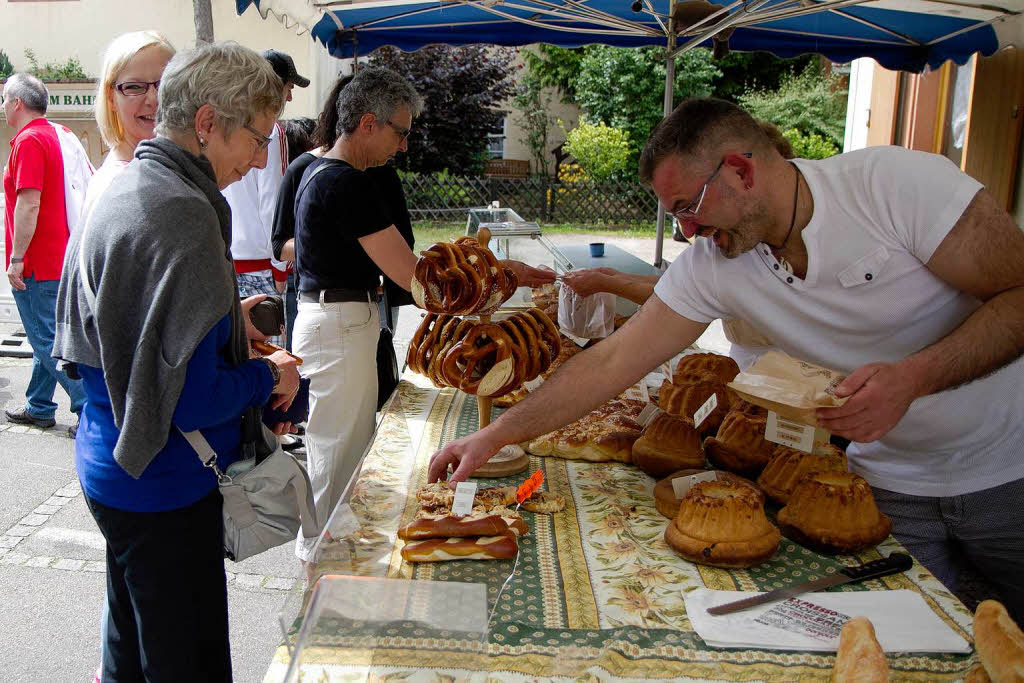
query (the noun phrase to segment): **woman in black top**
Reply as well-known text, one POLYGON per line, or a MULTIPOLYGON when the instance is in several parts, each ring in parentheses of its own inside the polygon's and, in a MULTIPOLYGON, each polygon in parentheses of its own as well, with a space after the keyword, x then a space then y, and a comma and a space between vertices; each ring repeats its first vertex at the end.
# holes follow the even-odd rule
MULTIPOLYGON (((292 348, 304 360, 303 373, 310 378, 310 413, 306 430, 308 465, 319 520, 324 523, 343 493, 372 435, 377 396, 376 349, 379 333, 379 318, 376 300, 382 274, 404 290, 410 290, 416 258, 398 227, 379 185, 366 169, 383 165, 407 147, 406 141, 423 101, 406 79, 386 68, 363 67, 349 84, 339 88, 335 143, 318 159, 313 159, 303 173, 294 205, 294 251, 299 290, 299 307, 292 348)), ((526 285, 552 281, 553 275, 516 262, 506 262, 526 285)), ((296 552, 302 560, 310 560, 311 546, 300 537, 296 552)))

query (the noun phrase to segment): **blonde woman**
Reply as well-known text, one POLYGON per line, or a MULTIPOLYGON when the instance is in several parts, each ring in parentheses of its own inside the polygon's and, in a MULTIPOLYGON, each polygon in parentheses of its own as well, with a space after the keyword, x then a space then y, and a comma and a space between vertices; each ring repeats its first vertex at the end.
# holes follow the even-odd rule
POLYGON ((170 42, 158 32, 146 30, 123 34, 114 39, 105 50, 96 101, 96 118, 101 136, 109 151, 102 165, 93 177, 88 188, 83 217, 87 217, 96 200, 133 158, 138 143, 154 137, 158 87, 164 68, 176 51, 170 42))

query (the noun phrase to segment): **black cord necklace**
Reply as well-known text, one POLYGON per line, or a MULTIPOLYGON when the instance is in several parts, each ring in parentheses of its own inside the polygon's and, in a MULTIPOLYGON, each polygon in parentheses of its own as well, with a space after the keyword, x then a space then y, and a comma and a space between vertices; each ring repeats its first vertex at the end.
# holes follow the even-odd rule
POLYGON ((795 172, 795 185, 793 203, 793 209, 791 217, 791 222, 786 236, 780 246, 774 246, 767 242, 768 246, 775 250, 780 250, 784 248, 787 243, 789 238, 791 235, 795 225, 795 220, 797 213, 798 202, 800 182, 800 177, 798 169, 790 163, 795 172))

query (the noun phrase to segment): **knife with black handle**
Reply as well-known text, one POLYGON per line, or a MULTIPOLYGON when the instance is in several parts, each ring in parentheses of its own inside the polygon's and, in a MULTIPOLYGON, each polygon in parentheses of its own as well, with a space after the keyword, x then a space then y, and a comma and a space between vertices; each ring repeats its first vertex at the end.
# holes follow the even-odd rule
POLYGON ((771 602, 783 600, 805 593, 821 590, 839 585, 883 577, 909 570, 913 564, 912 558, 907 554, 894 552, 887 557, 860 565, 841 569, 834 575, 797 585, 775 590, 759 595, 709 608, 706 612, 715 616, 732 613, 771 602))

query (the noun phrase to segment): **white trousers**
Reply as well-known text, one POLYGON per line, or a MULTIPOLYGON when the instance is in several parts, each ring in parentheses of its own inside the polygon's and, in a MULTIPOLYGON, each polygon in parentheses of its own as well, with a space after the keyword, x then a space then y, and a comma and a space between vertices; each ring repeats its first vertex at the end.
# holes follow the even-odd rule
MULTIPOLYGON (((366 302, 322 303, 299 302, 293 342, 293 352, 304 360, 300 373, 310 379, 310 408, 305 435, 308 472, 311 480, 318 524, 323 527, 343 494, 372 436, 377 396, 376 350, 380 331, 377 303, 366 302)), ((304 540, 300 530, 295 553, 301 559, 311 562, 314 539, 304 540)))

